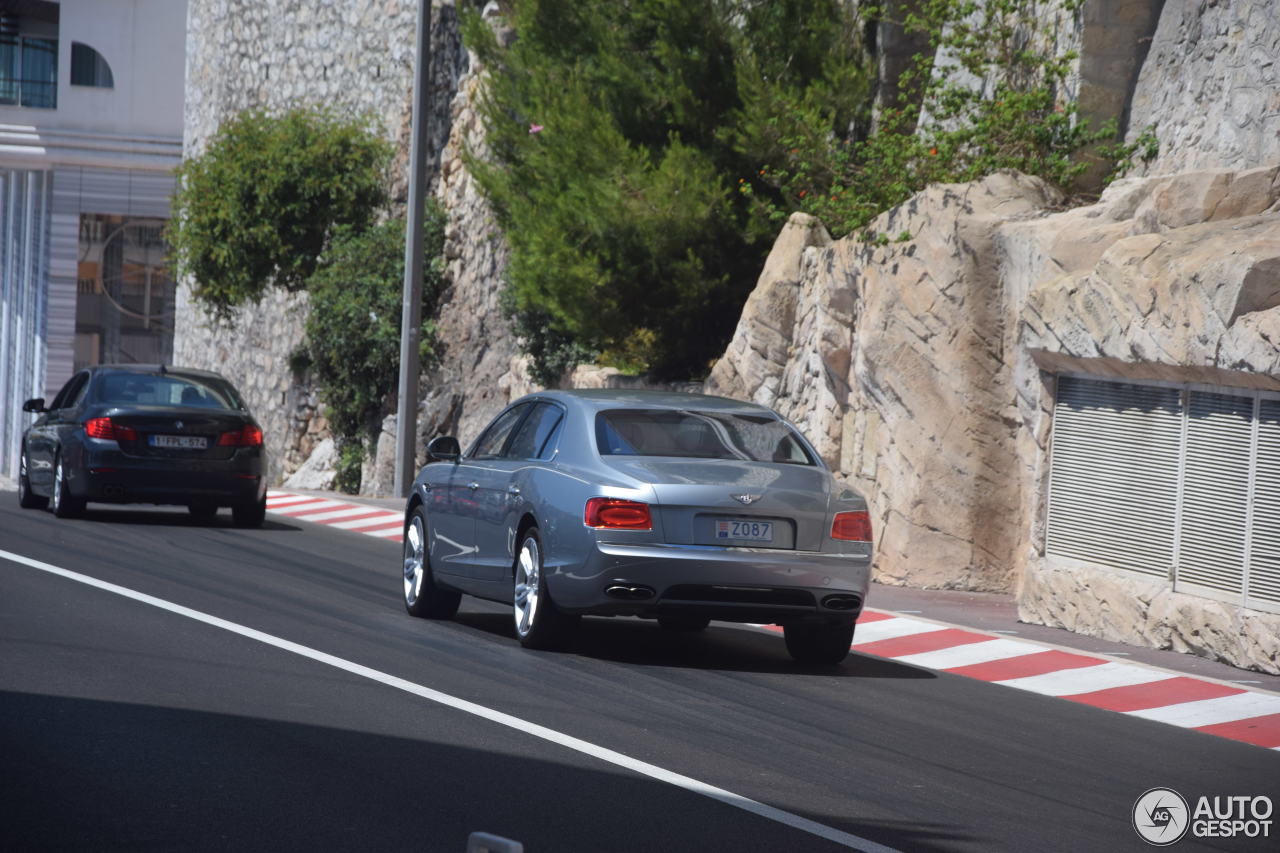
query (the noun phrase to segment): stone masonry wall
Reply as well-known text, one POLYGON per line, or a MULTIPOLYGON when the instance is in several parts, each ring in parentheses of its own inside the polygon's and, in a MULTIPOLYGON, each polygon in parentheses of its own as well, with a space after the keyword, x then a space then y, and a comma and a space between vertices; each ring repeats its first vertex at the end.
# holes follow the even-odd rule
MULTIPOLYGON (((345 112, 369 114, 398 149, 392 176, 392 195, 401 205, 407 195, 407 162, 411 124, 411 94, 416 26, 417 0, 191 0, 188 15, 184 155, 199 155, 222 122, 247 107, 279 111, 298 105, 328 105, 345 112)), ((326 433, 315 386, 288 370, 289 355, 302 343, 307 297, 271 292, 258 304, 240 309, 230 327, 214 328, 185 287, 179 287, 174 363, 220 371, 239 387, 264 428, 274 483, 301 464, 326 433)), ((432 10, 433 106, 427 124, 432 185, 439 173, 440 154, 452 128, 452 98, 469 61, 460 41, 453 3, 442 3, 432 10)))

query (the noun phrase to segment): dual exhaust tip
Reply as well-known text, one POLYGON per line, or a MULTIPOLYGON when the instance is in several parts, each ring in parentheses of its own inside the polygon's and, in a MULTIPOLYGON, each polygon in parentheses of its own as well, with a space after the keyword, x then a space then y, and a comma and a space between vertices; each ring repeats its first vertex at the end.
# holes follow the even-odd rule
POLYGON ((642 585, 616 583, 606 586, 605 593, 612 598, 633 601, 652 599, 656 593, 653 588, 642 585))
POLYGON ((848 594, 835 594, 824 597, 821 603, 824 608, 839 611, 856 611, 860 609, 862 605, 862 600, 860 596, 848 594))

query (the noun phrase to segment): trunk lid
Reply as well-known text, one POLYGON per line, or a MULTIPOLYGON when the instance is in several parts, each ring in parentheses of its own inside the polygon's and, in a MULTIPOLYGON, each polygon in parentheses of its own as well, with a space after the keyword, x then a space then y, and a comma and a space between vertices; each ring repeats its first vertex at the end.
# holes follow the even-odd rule
POLYGON ((816 466, 736 460, 606 456, 605 462, 624 476, 651 485, 657 498, 655 514, 659 516, 665 541, 670 544, 719 545, 819 551, 826 535, 831 481, 826 471, 816 466))
POLYGON ((108 413, 114 425, 133 429, 137 435, 133 440, 116 440, 125 455, 147 458, 230 459, 238 448, 234 446, 221 446, 217 443, 222 434, 239 430, 250 421, 244 414, 233 411, 211 411, 206 408, 132 407, 125 411, 108 413))

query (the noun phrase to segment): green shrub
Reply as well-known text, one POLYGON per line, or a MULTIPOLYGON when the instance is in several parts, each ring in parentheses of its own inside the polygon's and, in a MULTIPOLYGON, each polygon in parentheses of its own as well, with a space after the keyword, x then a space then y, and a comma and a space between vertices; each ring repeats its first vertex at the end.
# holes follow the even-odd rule
MULTIPOLYGON (((331 427, 341 443, 364 444, 376 439, 384 414, 394 408, 392 398, 398 386, 406 223, 395 218, 359 232, 350 227, 338 227, 330 244, 307 283, 312 305, 306 322, 307 350, 311 370, 320 384, 331 427)), ((423 306, 420 353, 424 363, 429 363, 433 353, 434 332, 433 317, 442 274, 443 215, 434 203, 428 206, 425 228, 423 306)))
MULTIPOLYGON (((362 456, 375 437, 398 384, 405 222, 393 219, 374 224, 386 212, 388 168, 392 149, 365 120, 345 119, 326 109, 298 108, 276 117, 257 110, 244 112, 222 126, 204 153, 183 163, 168 232, 177 274, 192 279, 194 297, 216 315, 226 319, 234 307, 258 301, 270 286, 309 292, 306 344, 291 354, 288 367, 297 375, 313 371, 340 451, 337 486, 346 491, 359 490, 362 456)), ((433 203, 427 209, 421 354, 425 362, 432 354, 434 312, 442 273, 443 215, 433 203)))
POLYGON ((295 291, 304 287, 335 228, 344 227, 360 230, 372 223, 386 206, 387 169, 393 149, 366 121, 346 119, 326 109, 298 108, 278 116, 255 110, 243 112, 221 126, 202 155, 186 160, 177 170, 178 182, 167 232, 177 275, 192 279, 195 297, 219 316, 226 317, 233 307, 259 299, 271 284, 295 291))

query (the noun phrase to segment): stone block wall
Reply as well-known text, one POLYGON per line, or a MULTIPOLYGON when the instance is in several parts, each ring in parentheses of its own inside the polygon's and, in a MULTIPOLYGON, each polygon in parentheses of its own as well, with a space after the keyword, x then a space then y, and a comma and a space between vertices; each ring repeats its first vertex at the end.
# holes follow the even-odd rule
MULTIPOLYGON (((247 108, 281 111, 296 105, 328 105, 345 113, 368 114, 397 147, 391 178, 393 200, 401 207, 406 199, 417 13, 417 0, 191 0, 188 12, 184 155, 199 155, 223 121, 247 108)), ((239 386, 264 429, 273 483, 301 465, 327 432, 316 388, 305 376, 295 376, 289 368, 289 356, 302 344, 307 302, 305 294, 270 293, 257 304, 240 308, 229 326, 214 326, 183 285, 179 288, 175 335, 175 363, 219 371, 239 386)), ((430 186, 438 184, 442 154, 452 129, 454 92, 470 64, 458 32, 456 8, 450 1, 432 6, 432 89, 427 126, 430 186)))

